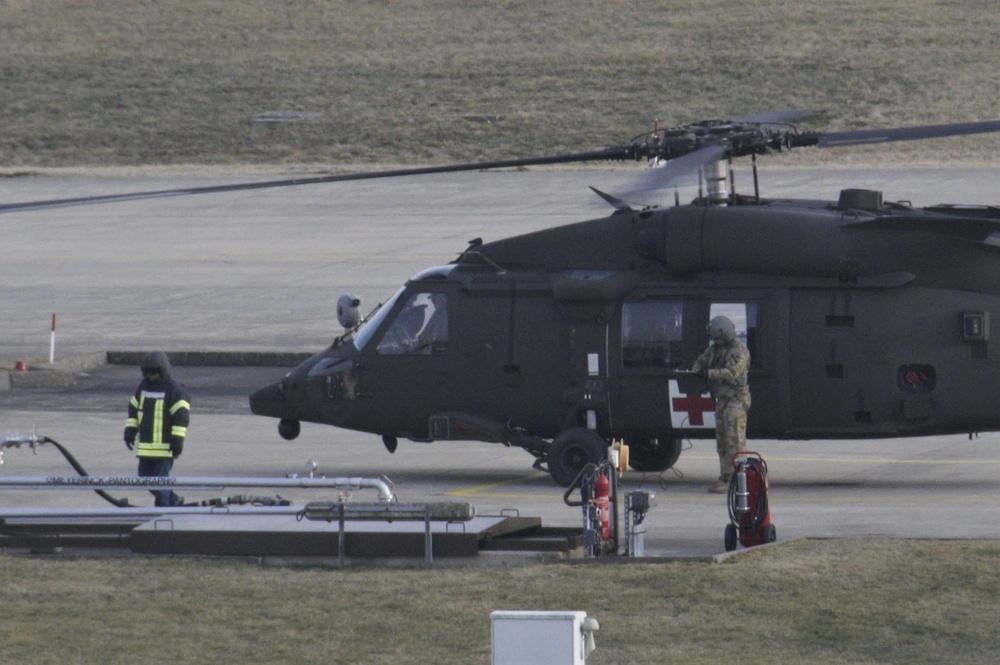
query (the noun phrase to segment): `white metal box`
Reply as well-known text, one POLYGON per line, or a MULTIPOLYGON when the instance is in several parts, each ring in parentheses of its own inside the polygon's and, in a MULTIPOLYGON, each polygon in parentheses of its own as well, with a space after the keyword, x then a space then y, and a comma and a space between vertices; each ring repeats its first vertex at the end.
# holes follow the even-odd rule
POLYGON ((584 611, 495 611, 490 614, 492 629, 492 665, 584 665, 586 657, 586 636, 582 626, 587 616, 584 611))

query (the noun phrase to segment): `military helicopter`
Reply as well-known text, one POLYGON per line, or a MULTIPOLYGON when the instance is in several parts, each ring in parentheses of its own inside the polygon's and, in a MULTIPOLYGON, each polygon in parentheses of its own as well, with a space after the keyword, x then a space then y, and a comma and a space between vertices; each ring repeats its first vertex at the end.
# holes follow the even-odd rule
POLYGON ((714 404, 701 379, 685 371, 706 344, 705 324, 717 314, 729 315, 752 352, 749 436, 784 439, 897 437, 1000 429, 996 399, 1000 380, 990 348, 991 310, 1000 308, 1000 242, 1000 208, 944 204, 923 209, 885 201, 879 191, 844 190, 837 201, 762 199, 754 162, 754 195, 732 192, 726 165, 736 158, 807 146, 825 148, 1000 131, 1000 121, 825 133, 799 132, 793 124, 801 114, 790 112, 701 122, 644 134, 625 145, 587 153, 346 176, 355 179, 579 161, 622 159, 666 161, 666 168, 646 171, 644 179, 664 184, 698 171, 704 188, 691 204, 633 209, 623 198, 599 192, 615 209, 610 216, 490 242, 474 239, 453 262, 420 272, 370 314, 361 318, 359 299, 347 294, 338 301, 338 319, 347 331, 328 347, 249 398, 253 413, 278 418, 281 437, 295 439, 303 420, 377 434, 392 453, 400 440, 471 440, 523 447, 562 487, 570 484, 584 465, 604 459, 613 439, 628 443, 632 468, 660 472, 677 463, 683 437, 714 437, 714 404))
POLYGON ((731 317, 751 351, 749 437, 778 439, 873 438, 1000 430, 996 399, 1000 380, 990 348, 991 310, 1000 308, 1000 207, 950 204, 921 208, 883 200, 880 191, 844 190, 837 201, 766 199, 760 193, 756 157, 802 147, 829 148, 1000 131, 1000 121, 818 133, 799 131, 795 125, 808 114, 790 111, 653 129, 620 146, 564 155, 39 202, 0 206, 0 211, 331 182, 586 161, 643 160, 666 166, 644 170, 636 190, 616 196, 597 191, 614 209, 609 216, 490 242, 474 239, 448 264, 425 269, 363 318, 357 297, 345 294, 337 304, 344 334, 277 382, 253 392, 249 403, 254 414, 277 418, 280 436, 294 440, 304 420, 377 434, 391 453, 401 439, 482 441, 524 448, 562 487, 570 485, 584 465, 604 459, 613 440, 628 443, 632 468, 660 472, 677 463, 683 439, 714 437, 714 404, 701 378, 686 371, 707 342, 706 323, 719 313, 731 317), (693 202, 663 207, 631 206, 626 199, 694 177, 701 184, 693 202), (753 160, 754 194, 737 194, 728 163, 747 155, 753 160))

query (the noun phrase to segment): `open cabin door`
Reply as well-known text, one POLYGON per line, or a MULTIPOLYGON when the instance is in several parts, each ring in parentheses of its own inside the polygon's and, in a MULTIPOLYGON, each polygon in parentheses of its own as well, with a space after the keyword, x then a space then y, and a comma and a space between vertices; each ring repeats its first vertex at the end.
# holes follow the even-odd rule
POLYGON ((751 294, 741 293, 706 299, 702 294, 662 294, 638 295, 622 303, 616 342, 612 346, 618 350, 615 412, 628 415, 618 425, 634 436, 663 436, 681 429, 688 436, 714 437, 714 400, 692 388, 692 383, 680 373, 689 369, 708 343, 706 328, 709 320, 718 315, 728 316, 736 326, 738 336, 751 351, 750 387, 753 403, 748 423, 759 431, 774 432, 791 422, 787 381, 779 380, 788 376, 788 297, 777 292, 751 294))

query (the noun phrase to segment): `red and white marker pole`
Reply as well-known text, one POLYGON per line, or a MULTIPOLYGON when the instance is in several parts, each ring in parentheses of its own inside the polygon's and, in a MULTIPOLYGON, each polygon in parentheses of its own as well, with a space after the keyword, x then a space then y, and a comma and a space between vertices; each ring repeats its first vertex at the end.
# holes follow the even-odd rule
POLYGON ((55 342, 56 320, 56 314, 55 311, 52 315, 51 324, 50 346, 49 353, 49 365, 53 364, 55 359, 55 342))

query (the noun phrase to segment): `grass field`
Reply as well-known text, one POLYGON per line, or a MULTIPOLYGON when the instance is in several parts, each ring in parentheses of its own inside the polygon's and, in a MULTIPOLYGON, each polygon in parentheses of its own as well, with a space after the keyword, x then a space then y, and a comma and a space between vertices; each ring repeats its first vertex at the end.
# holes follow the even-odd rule
POLYGON ((511 568, 452 567, 425 569, 349 568, 341 571, 317 568, 263 568, 245 561, 145 558, 66 561, 0 557, 0 661, 7 663, 169 663, 368 664, 425 663, 465 665, 490 662, 490 612, 497 609, 583 610, 600 622, 596 649, 587 665, 619 663, 901 663, 995 663, 1000 641, 996 628, 1000 615, 1000 542, 927 542, 853 539, 834 541, 797 541, 744 555, 721 565, 698 563, 583 565, 553 564, 511 568))
MULTIPOLYGON (((999 116, 1000 16, 994 0, 757 0, 753 2, 608 2, 601 0, 502 1, 432 0, 346 0, 286 2, 259 0, 151 0, 123 3, 95 0, 6 0, 0 3, 0 169, 12 173, 42 167, 177 165, 268 166, 275 168, 356 168, 378 164, 444 163, 575 151, 614 145, 649 129, 655 117, 667 124, 771 110, 804 109, 827 112, 814 129, 844 129, 993 119, 999 116), (303 113, 298 122, 259 122, 259 115, 277 112, 303 113)), ((802 152, 786 164, 842 162, 996 162, 1000 140, 993 137, 903 144, 890 148, 802 152)))

